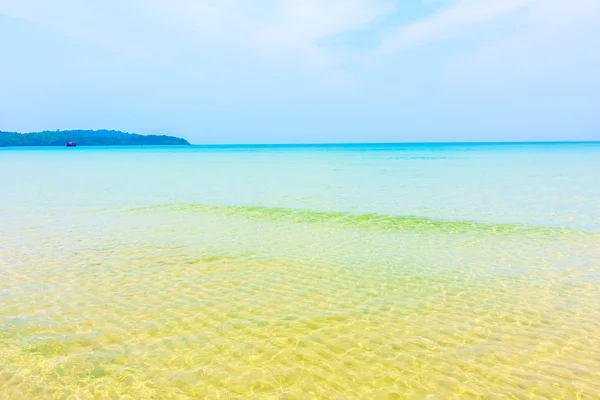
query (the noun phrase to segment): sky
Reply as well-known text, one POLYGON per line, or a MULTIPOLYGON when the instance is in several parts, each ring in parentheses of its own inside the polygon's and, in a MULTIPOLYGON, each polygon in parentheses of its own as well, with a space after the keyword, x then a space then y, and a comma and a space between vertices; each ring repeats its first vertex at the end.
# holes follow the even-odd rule
POLYGON ((137 133, 177 135, 199 144, 230 143, 293 143, 600 140, 600 0, 95 0, 0 0, 0 130, 21 132, 62 129, 115 129, 137 133))

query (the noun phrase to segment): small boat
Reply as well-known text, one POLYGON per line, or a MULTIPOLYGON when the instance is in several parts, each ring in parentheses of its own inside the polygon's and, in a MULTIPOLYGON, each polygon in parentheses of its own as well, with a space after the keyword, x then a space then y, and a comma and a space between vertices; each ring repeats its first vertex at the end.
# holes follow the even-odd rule
POLYGON ((67 142, 66 145, 66 147, 76 147, 76 144, 73 142, 67 142))

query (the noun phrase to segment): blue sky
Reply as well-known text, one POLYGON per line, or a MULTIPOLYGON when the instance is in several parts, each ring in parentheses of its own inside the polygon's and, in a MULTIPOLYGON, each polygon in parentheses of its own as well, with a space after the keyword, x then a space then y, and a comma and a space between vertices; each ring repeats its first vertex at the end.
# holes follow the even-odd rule
POLYGON ((266 143, 448 141, 591 140, 600 139, 600 0, 143 0, 0 0, 0 130, 31 131, 48 129, 105 128, 144 133, 162 133, 183 136, 195 143, 266 143))

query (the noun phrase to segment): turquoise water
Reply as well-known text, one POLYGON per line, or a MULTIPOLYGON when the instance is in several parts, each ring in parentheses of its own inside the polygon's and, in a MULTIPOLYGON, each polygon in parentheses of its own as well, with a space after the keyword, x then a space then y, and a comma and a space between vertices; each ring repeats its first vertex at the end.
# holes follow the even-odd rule
POLYGON ((1 207, 79 208, 147 205, 167 203, 190 203, 224 205, 255 205, 329 211, 407 215, 447 219, 462 219, 486 222, 514 222, 596 229, 600 226, 600 175, 600 144, 487 145, 380 145, 217 147, 103 148, 0 150, 2 169, 10 172, 5 178, 6 189, 1 207))
POLYGON ((0 209, 0 339, 0 398, 16 398, 293 398, 600 398, 600 143, 568 144, 482 144, 164 147, 126 148, 54 148, 0 149, 0 168, 4 171, 0 209))

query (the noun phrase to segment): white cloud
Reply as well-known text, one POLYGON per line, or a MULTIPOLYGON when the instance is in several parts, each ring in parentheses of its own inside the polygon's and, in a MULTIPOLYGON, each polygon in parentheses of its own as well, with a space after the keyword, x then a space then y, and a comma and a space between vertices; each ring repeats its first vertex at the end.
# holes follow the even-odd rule
POLYGON ((518 11, 531 4, 534 0, 456 0, 443 7, 436 13, 419 21, 395 29, 383 39, 378 49, 378 53, 389 53, 399 51, 440 41, 448 40, 460 35, 467 33, 473 28, 518 11))
POLYGON ((132 56, 152 59, 152 54, 170 53, 175 48, 185 45, 189 52, 202 52, 200 46, 226 47, 235 46, 256 50, 272 55, 282 50, 286 56, 294 54, 310 63, 321 63, 331 55, 318 43, 326 37, 366 28, 378 18, 393 9, 391 0, 178 0, 131 0, 127 2, 97 2, 81 0, 21 0, 0 2, 0 13, 42 24, 89 42, 132 56))
POLYGON ((293 50, 309 56, 313 61, 316 56, 322 60, 328 56, 319 41, 325 38, 344 33, 364 29, 372 25, 374 21, 393 10, 393 6, 389 1, 369 0, 283 0, 281 4, 280 11, 271 25, 257 27, 257 34, 258 44, 264 48, 271 48, 293 50))
POLYGON ((448 80, 462 82, 476 80, 483 86, 510 84, 536 85, 557 90, 559 86, 570 91, 575 89, 574 81, 580 86, 586 82, 597 81, 597 72, 600 68, 600 49, 595 38, 600 37, 600 27, 597 22, 600 18, 600 0, 580 0, 568 3, 562 0, 537 0, 531 2, 530 6, 520 14, 521 28, 516 32, 506 32, 501 39, 493 42, 483 43, 471 50, 458 55, 449 63, 448 80))
MULTIPOLYGON (((76 38, 149 63, 179 65, 188 63, 189 68, 200 68, 200 64, 223 55, 241 54, 293 65, 311 66, 331 70, 342 62, 358 63, 363 58, 355 53, 351 43, 345 48, 333 50, 324 44, 324 39, 352 32, 379 30, 378 21, 396 10, 403 11, 399 0, 131 0, 124 2, 101 2, 82 0, 0 0, 0 13, 45 25, 76 38)), ((424 0, 439 4, 437 11, 423 19, 394 28, 381 38, 375 53, 379 55, 400 52, 407 49, 437 43, 450 43, 463 37, 473 37, 486 32, 494 32, 494 40, 480 39, 475 48, 471 42, 467 57, 454 52, 447 60, 459 58, 456 69, 483 68, 487 64, 511 65, 524 71, 532 67, 527 57, 565 63, 560 57, 585 58, 587 53, 595 54, 592 36, 599 31, 595 27, 600 15, 600 0, 444 0, 424 0)), ((378 60, 366 51, 368 61, 378 60)))
POLYGON ((0 14, 42 25, 84 41, 127 54, 134 56, 143 56, 144 47, 139 43, 135 43, 129 35, 124 34, 115 21, 115 13, 98 3, 79 0, 56 0, 51 2, 42 0, 21 0, 17 1, 3 0, 0 4, 0 14))

